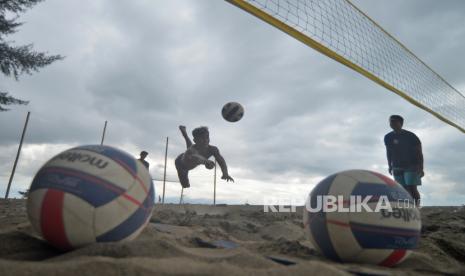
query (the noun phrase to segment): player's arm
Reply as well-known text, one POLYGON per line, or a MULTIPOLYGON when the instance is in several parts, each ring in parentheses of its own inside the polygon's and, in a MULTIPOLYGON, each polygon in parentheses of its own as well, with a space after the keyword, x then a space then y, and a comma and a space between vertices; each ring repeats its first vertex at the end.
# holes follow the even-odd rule
POLYGON ((186 143, 186 148, 188 149, 192 146, 192 142, 189 137, 186 131, 186 127, 182 125, 180 125, 179 128, 186 143))
POLYGON ((392 151, 388 146, 386 149, 386 153, 388 165, 388 170, 391 175, 392 175, 392 151))
POLYGON ((391 175, 392 175, 392 151, 389 145, 388 146, 387 136, 385 136, 384 141, 386 149, 386 153, 388 165, 388 170, 391 175))
POLYGON ((419 145, 418 145, 416 149, 417 157, 417 158, 419 162, 419 167, 418 169, 421 177, 424 176, 424 170, 423 166, 424 162, 423 157, 421 144, 419 145))
POLYGON ((419 172, 421 177, 424 176, 424 166, 423 168, 424 161, 421 142, 417 136, 415 136, 416 140, 415 153, 417 162, 418 160, 418 172, 419 172))
POLYGON ((227 167, 226 163, 224 159, 220 153, 218 148, 214 147, 213 150, 213 154, 221 169, 223 174, 221 178, 229 182, 230 181, 234 182, 234 179, 230 176, 229 176, 227 167))

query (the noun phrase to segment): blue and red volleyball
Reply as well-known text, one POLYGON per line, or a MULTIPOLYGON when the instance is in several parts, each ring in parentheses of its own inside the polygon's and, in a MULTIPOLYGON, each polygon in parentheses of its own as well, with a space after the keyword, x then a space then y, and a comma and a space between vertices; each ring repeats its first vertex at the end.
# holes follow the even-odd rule
POLYGON ((390 178, 379 173, 363 170, 351 170, 334 174, 324 179, 316 185, 307 198, 303 216, 306 235, 320 253, 330 259, 341 262, 353 262, 375 264, 385 266, 393 266, 405 260, 413 249, 417 248, 421 233, 421 219, 420 212, 408 192, 399 184, 390 178), (323 207, 331 200, 317 200, 322 198, 338 198, 334 203, 334 199, 325 211, 323 207))
POLYGON ((64 251, 98 242, 108 242, 132 240, 139 235, 149 221, 154 203, 154 188, 150 174, 146 168, 129 154, 113 147, 96 145, 88 145, 73 148, 60 153, 45 163, 35 176, 31 185, 27 205, 27 211, 29 219, 34 229, 46 240, 55 247, 64 251))

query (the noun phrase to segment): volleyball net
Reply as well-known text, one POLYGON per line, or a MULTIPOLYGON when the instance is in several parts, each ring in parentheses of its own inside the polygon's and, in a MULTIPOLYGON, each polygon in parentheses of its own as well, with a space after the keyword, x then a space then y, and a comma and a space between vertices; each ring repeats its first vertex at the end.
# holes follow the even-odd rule
POLYGON ((225 0, 244 10, 268 23, 325 55, 345 65, 402 97, 418 107, 423 109, 432 114, 441 120, 465 133, 465 98, 462 94, 391 35, 348 0, 225 0))

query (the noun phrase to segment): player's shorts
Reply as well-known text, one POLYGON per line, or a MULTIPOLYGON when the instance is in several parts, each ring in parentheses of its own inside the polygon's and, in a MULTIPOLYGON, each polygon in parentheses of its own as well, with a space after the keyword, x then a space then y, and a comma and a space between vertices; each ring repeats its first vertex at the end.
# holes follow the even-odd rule
POLYGON ((421 177, 419 173, 415 171, 404 170, 400 169, 393 169, 393 172, 394 178, 397 182, 403 186, 410 186, 414 185, 417 186, 421 185, 421 177))

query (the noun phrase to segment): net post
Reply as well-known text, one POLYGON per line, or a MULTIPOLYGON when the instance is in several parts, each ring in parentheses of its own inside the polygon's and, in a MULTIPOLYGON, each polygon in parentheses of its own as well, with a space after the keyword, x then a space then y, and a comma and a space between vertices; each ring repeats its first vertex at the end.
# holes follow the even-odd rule
POLYGON ((213 205, 216 206, 216 182, 217 162, 215 158, 214 176, 214 192, 213 205))
POLYGON ((15 172, 17 164, 20 154, 24 138, 28 123, 30 115, 30 111, 28 111, 24 127, 23 128, 23 129, 20 142, 15 160, 12 171, 10 177, 7 187, 7 188, 4 199, 5 198, 6 200, 8 198, 11 185, 15 172))
POLYGON ((101 144, 99 145, 103 145, 104 140, 106 131, 107 123, 107 121, 105 121, 103 130, 102 135, 101 144))
POLYGON ((164 168, 163 185, 163 191, 162 200, 162 204, 164 204, 165 198, 165 192, 166 176, 167 158, 168 147, 169 139, 170 138, 166 137, 165 155, 164 164, 164 168))

